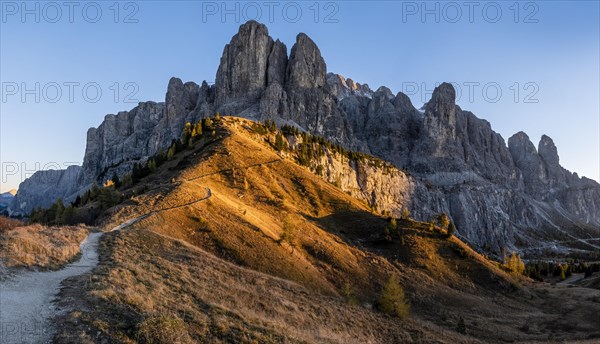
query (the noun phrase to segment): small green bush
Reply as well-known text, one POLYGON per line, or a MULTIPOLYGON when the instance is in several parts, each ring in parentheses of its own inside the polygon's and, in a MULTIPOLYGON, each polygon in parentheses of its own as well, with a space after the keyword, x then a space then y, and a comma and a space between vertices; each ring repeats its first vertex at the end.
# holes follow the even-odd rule
POLYGON ((405 220, 409 220, 411 219, 410 215, 410 211, 406 208, 403 208, 402 211, 402 219, 405 220))
POLYGON ((380 310, 389 315, 401 318, 406 318, 409 314, 410 310, 410 306, 407 301, 402 287, 396 275, 391 275, 385 285, 384 285, 378 305, 380 310))
POLYGON ((456 228, 453 222, 451 221, 450 221, 448 226, 446 236, 449 238, 453 236, 456 230, 456 228))
POLYGON ((282 234, 279 240, 280 244, 282 242, 287 242, 292 248, 295 246, 296 230, 296 229, 287 217, 284 221, 282 229, 282 234))
POLYGON ((448 214, 442 213, 440 214, 439 214, 437 218, 438 224, 441 227, 445 229, 449 227, 450 221, 447 215, 448 214))
POLYGON ((356 305, 359 303, 357 298, 350 283, 346 282, 342 290, 342 295, 348 304, 352 305, 356 305))
POLYGON ((388 236, 392 234, 393 233, 397 232, 397 220, 394 218, 390 218, 388 223, 384 229, 384 233, 388 236))

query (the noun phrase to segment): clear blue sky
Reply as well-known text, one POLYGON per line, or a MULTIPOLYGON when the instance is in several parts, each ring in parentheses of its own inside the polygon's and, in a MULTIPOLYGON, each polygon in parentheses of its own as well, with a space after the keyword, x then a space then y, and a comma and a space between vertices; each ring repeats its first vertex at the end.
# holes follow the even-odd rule
POLYGON ((130 109, 137 104, 126 102, 129 94, 136 90, 133 100, 163 101, 168 80, 173 75, 187 81, 213 80, 223 48, 244 20, 255 18, 259 8, 272 36, 281 39, 291 49, 297 32, 305 32, 318 44, 330 70, 375 88, 385 85, 395 92, 406 90, 417 107, 427 100, 436 82, 451 81, 461 86, 460 106, 487 120, 506 139, 519 130, 527 132, 536 146, 542 133, 551 136, 557 145, 563 167, 591 178, 600 180, 599 37, 599 5, 597 1, 570 1, 520 2, 516 8, 513 2, 477 2, 474 8, 463 2, 429 2, 421 9, 422 2, 380 1, 320 2, 318 14, 313 2, 229 2, 225 5, 234 12, 222 17, 221 2, 183 1, 155 1, 121 2, 80 2, 74 7, 64 3, 31 2, 21 9, 21 2, 2 1, 0 9, 0 57, 2 86, 0 156, 3 165, 1 191, 17 187, 20 181, 36 168, 50 168, 83 161, 87 128, 99 125, 106 114, 130 109), (473 85, 473 99, 469 99, 469 85, 473 85), (94 102, 98 86, 103 94, 94 102), (68 99, 71 87, 74 91, 72 102, 68 99), (87 84, 87 100, 81 93, 87 84), (23 91, 23 87, 34 90, 31 95, 23 91), (35 92, 41 97, 38 104, 35 100, 35 92))

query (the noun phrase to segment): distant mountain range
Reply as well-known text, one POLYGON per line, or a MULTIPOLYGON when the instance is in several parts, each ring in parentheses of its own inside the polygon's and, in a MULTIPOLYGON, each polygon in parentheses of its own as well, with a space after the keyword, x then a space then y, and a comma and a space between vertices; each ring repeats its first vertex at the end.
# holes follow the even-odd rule
POLYGON ((0 194, 0 198, 3 197, 13 197, 17 194, 17 190, 16 189, 12 189, 7 192, 3 193, 0 194))
POLYGON ((17 190, 16 189, 12 189, 7 192, 3 193, 0 193, 0 213, 4 212, 9 205, 10 205, 14 198, 17 192, 17 190))
POLYGON ((376 91, 336 74, 327 73, 326 65, 316 44, 304 33, 299 34, 289 56, 285 44, 270 37, 265 25, 251 21, 241 26, 238 32, 224 48, 214 85, 204 82, 200 85, 174 78, 169 81, 165 102, 142 102, 132 110, 106 116, 99 128, 89 128, 83 166, 73 166, 65 170, 38 172, 20 185, 18 193, 9 208, 11 215, 26 215, 35 207, 48 206, 57 199, 71 200, 94 184, 102 183, 116 173, 121 176, 131 171, 135 163, 145 161, 178 138, 186 122, 193 122, 217 112, 261 121, 272 118, 278 125, 291 124, 351 149, 367 153, 391 162, 406 173, 406 182, 383 188, 363 185, 364 197, 377 210, 386 210, 397 217, 406 207, 418 220, 428 220, 437 213, 447 212, 456 223, 458 236, 479 250, 496 254, 506 249, 519 251, 527 256, 555 253, 586 252, 600 249, 600 244, 587 239, 600 236, 600 184, 565 170, 559 163, 558 151, 551 138, 543 136, 536 148, 524 132, 517 133, 506 142, 487 122, 455 105, 455 89, 448 82, 438 86, 422 111, 417 110, 406 95, 400 92, 395 95, 387 87, 379 87, 376 91))

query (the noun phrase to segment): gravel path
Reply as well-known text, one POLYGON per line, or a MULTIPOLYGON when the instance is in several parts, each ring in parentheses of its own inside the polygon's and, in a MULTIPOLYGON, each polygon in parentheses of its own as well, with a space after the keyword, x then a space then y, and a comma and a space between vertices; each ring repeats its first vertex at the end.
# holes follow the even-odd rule
POLYGON ((67 278, 90 272, 98 263, 98 242, 103 233, 91 233, 81 245, 81 258, 76 262, 69 264, 64 268, 58 271, 42 272, 27 272, 21 273, 0 283, 0 343, 48 343, 52 340, 53 330, 47 320, 56 315, 62 310, 56 308, 52 301, 59 291, 61 282, 67 278))
MULTIPOLYGON (((84 274, 89 272, 98 265, 98 241, 104 233, 91 233, 81 245, 82 256, 78 261, 70 264, 58 271, 40 272, 23 272, 0 282, 0 344, 50 343, 54 334, 54 329, 49 320, 63 312, 52 302, 59 292, 62 281, 68 278, 84 274)), ((110 231, 119 231, 155 213, 186 206, 209 199, 212 195, 210 188, 206 188, 207 195, 200 199, 184 204, 150 212, 144 215, 129 220, 115 227, 110 231)))
POLYGON ((575 284, 580 281, 584 278, 584 274, 582 273, 577 273, 579 274, 574 274, 563 281, 557 283, 557 285, 566 285, 575 284))

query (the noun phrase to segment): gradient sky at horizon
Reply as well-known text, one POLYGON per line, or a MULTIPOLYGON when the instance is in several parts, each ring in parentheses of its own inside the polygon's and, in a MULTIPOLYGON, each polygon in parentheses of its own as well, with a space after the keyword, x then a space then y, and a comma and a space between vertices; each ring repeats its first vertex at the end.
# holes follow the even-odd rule
POLYGON ((0 120, 0 160, 2 164, 1 193, 14 188, 35 170, 62 167, 83 162, 87 128, 99 126, 105 115, 134 108, 138 101, 164 101, 167 83, 172 76, 197 83, 214 80, 223 48, 246 19, 255 19, 259 7, 262 13, 259 21, 268 25, 271 36, 284 42, 290 51, 298 32, 305 32, 317 43, 330 71, 370 85, 373 90, 384 84, 395 93, 405 91, 417 108, 428 100, 435 85, 447 80, 459 87, 457 104, 488 121, 506 140, 517 131, 525 131, 536 146, 543 133, 553 138, 558 148, 562 166, 570 170, 600 181, 600 7, 597 1, 496 2, 348 1, 307 1, 225 2, 230 12, 223 18, 222 1, 168 1, 78 2, 71 17, 67 3, 27 2, 30 12, 23 19, 22 2, 0 1, 0 77, 2 84, 0 120), (82 96, 83 85, 88 85, 88 98, 94 98, 97 87, 103 92, 96 103, 82 96), (23 86, 33 90, 39 82, 38 103, 34 95, 22 92, 23 86), (65 83, 75 83, 73 101, 69 100, 69 87, 65 83), (53 103, 58 86, 63 94, 53 103), (62 12, 59 18, 55 7, 57 3, 62 12), (295 19, 298 7, 303 13, 295 19))

